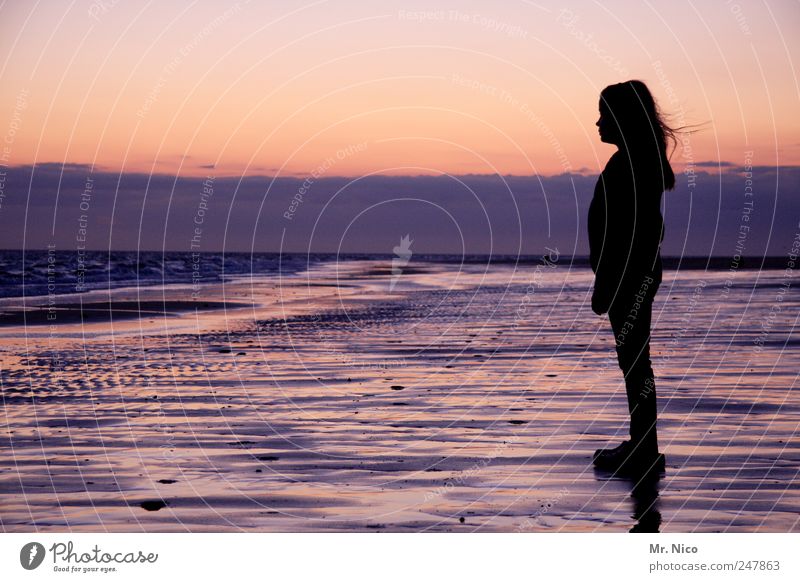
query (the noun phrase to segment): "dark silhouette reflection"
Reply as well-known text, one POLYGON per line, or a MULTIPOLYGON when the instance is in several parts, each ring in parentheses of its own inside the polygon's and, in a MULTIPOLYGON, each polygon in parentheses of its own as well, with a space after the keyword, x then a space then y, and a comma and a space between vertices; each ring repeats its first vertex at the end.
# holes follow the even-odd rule
MULTIPOLYGON (((659 500, 661 472, 649 472, 642 476, 616 476, 630 486, 632 503, 632 516, 636 521, 635 525, 628 531, 632 533, 659 533, 662 517, 659 508, 659 500)), ((608 472, 595 468, 595 477, 600 481, 609 481, 608 472)))
POLYGON ((594 457, 595 467, 622 475, 640 475, 644 472, 663 471, 665 459, 658 449, 655 381, 650 359, 650 333, 653 301, 662 279, 660 248, 663 237, 663 221, 660 209, 663 191, 674 188, 675 178, 667 156, 667 138, 675 139, 673 131, 664 123, 651 94, 645 84, 638 80, 607 86, 601 94, 598 127, 601 140, 617 146, 618 150, 612 155, 598 180, 589 211, 588 223, 591 267, 596 275, 591 308, 599 315, 607 313, 614 334, 618 361, 624 376, 630 417, 630 438, 615 448, 598 450, 594 457))
POLYGON ((633 500, 633 516, 638 522, 630 529, 630 533, 658 533, 661 525, 662 517, 658 507, 659 503, 659 486, 660 478, 657 474, 656 476, 638 480, 632 480, 632 485, 631 496, 633 500))

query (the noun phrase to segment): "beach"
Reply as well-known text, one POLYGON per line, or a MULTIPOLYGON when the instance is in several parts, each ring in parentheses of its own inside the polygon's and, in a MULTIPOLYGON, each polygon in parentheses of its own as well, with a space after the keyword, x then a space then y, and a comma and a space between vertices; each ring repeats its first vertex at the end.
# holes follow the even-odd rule
POLYGON ((25 299, 30 312, 22 314, 14 297, 0 300, 0 354, 3 406, 0 472, 0 523, 3 531, 190 532, 247 531, 284 532, 349 531, 404 532, 677 532, 800 532, 800 405, 797 398, 797 298, 791 273, 783 270, 667 270, 654 307, 652 350, 659 407, 659 441, 667 459, 665 475, 656 483, 637 483, 593 470, 592 451, 627 437, 627 403, 608 320, 590 312, 591 270, 544 257, 540 263, 488 265, 411 261, 398 267, 388 260, 322 261, 287 275, 242 276, 193 288, 185 284, 151 285, 59 296, 52 307, 46 297, 25 299))

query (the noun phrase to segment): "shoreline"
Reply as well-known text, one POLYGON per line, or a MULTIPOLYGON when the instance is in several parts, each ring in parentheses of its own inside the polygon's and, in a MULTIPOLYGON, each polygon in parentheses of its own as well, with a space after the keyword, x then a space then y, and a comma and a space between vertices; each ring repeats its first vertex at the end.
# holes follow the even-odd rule
MULTIPOLYGON (((798 359, 786 345, 792 332, 787 310, 799 302, 786 296, 760 351, 751 345, 771 307, 778 273, 766 273, 753 299, 753 274, 731 289, 723 306, 716 300, 725 289, 725 273, 712 274, 698 298, 692 273, 668 276, 657 300, 653 345, 660 409, 660 442, 668 460, 665 478, 646 491, 592 469, 593 449, 624 438, 627 409, 607 320, 590 315, 585 299, 593 277, 585 270, 544 270, 532 284, 531 273, 507 267, 466 267, 457 272, 440 265, 403 273, 393 288, 385 263, 318 265, 312 272, 271 282, 260 278, 205 289, 206 299, 247 303, 250 308, 185 313, 172 317, 58 326, 48 336, 8 327, 0 331, 0 370, 6 423, 0 434, 7 454, 0 461, 0 526, 6 531, 582 531, 627 531, 634 527, 676 531, 799 531, 800 449, 795 438, 800 408, 790 397, 798 359)), ((166 300, 182 300, 173 288, 166 300)))

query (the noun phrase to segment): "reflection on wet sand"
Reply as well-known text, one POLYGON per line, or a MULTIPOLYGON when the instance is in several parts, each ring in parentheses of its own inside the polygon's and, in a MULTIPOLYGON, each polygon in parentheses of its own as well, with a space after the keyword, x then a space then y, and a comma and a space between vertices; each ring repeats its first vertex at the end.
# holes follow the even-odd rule
POLYGON ((662 517, 659 511, 659 486, 660 478, 658 476, 632 481, 631 495, 634 508, 633 517, 637 522, 630 531, 633 533, 658 533, 661 525, 662 517))
MULTIPOLYGON (((661 481, 637 484, 593 471, 592 451, 622 438, 628 430, 625 396, 605 320, 592 316, 586 304, 592 274, 586 269, 551 268, 532 279, 532 268, 415 264, 389 289, 392 272, 385 264, 355 263, 317 266, 312 273, 281 279, 251 279, 205 288, 203 299, 254 306, 78 324, 0 328, 0 375, 4 410, 0 467, 0 520, 4 531, 253 531, 798 531, 800 453, 796 437, 800 409, 791 392, 799 362, 789 344, 798 301, 787 295, 756 350, 754 343, 770 313, 780 272, 740 273, 735 286, 725 290, 725 273, 667 273, 654 313, 653 360, 659 382, 660 443, 668 465, 661 481)), ((114 301, 187 300, 186 292, 156 289, 140 296, 116 293, 114 301)))

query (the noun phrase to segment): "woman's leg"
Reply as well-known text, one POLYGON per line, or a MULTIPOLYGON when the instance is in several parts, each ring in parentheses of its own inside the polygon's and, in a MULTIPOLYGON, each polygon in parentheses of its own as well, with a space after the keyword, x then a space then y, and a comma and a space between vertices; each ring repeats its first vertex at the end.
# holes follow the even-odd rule
POLYGON ((657 431, 656 391, 650 356, 649 344, 651 329, 652 310, 654 290, 648 289, 631 294, 626 294, 624 300, 618 297, 608 314, 614 331, 619 365, 624 375, 630 416, 631 420, 630 427, 631 442, 636 448, 636 452, 646 455, 653 455, 658 452, 657 431))

